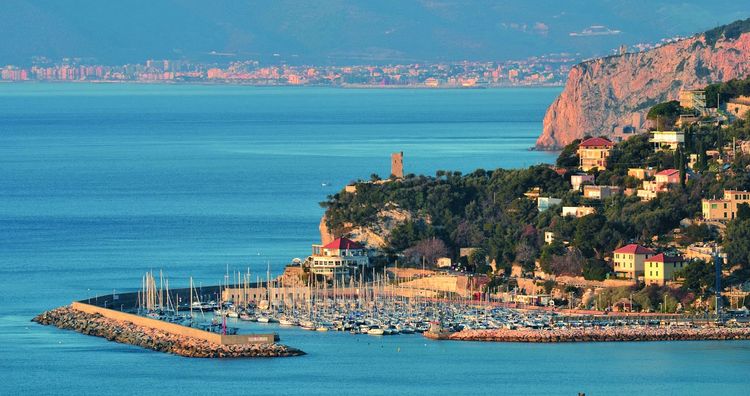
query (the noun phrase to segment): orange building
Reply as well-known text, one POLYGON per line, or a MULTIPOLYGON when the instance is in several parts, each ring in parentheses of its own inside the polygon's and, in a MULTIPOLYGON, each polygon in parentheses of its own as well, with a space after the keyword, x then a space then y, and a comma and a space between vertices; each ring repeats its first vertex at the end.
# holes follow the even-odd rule
POLYGON ((606 169, 607 165, 607 159, 614 145, 615 144, 607 139, 599 137, 587 139, 581 142, 578 147, 579 163, 579 168, 584 171, 588 171, 595 168, 602 170, 606 169))

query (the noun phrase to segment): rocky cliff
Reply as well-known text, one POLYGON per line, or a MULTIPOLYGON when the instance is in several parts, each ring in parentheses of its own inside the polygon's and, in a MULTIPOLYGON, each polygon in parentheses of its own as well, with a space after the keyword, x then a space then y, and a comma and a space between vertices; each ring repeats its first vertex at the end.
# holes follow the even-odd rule
POLYGON ((745 32, 749 19, 715 29, 711 31, 640 53, 630 53, 587 61, 577 65, 571 70, 564 90, 548 109, 544 118, 542 135, 537 139, 537 149, 555 149, 586 135, 603 135, 612 137, 624 132, 644 129, 646 114, 651 106, 660 102, 678 99, 679 90, 701 88, 711 83, 747 76, 750 71, 750 33, 745 32))

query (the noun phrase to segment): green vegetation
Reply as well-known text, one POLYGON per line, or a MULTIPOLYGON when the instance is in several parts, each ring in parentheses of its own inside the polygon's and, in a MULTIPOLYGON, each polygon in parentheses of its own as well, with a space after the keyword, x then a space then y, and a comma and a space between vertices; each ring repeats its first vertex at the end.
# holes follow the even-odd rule
POLYGON ((689 110, 681 107, 678 101, 669 101, 667 102, 659 103, 650 109, 647 114, 647 119, 652 120, 657 122, 657 130, 668 130, 672 128, 681 114, 689 113, 689 110))
MULTIPOLYGON (((723 152, 725 144, 735 139, 750 139, 750 119, 740 119, 727 126, 692 126, 685 129, 685 145, 674 152, 654 152, 648 134, 636 135, 614 147, 609 157, 607 170, 592 172, 598 185, 612 185, 627 188, 639 187, 642 182, 627 175, 629 168, 680 169, 680 182, 650 201, 641 201, 637 196, 617 195, 600 201, 587 199, 570 189, 570 175, 577 171, 579 139, 564 147, 556 162, 556 168, 568 170, 563 176, 548 165, 538 165, 523 169, 477 170, 468 174, 440 170, 433 176, 407 175, 404 179, 381 182, 377 174, 371 177, 372 182, 359 182, 356 193, 339 192, 321 204, 326 210, 329 228, 337 234, 343 234, 351 224, 379 229, 381 212, 396 209, 409 212, 411 220, 395 225, 386 241, 385 254, 390 262, 398 260, 400 265, 433 266, 438 257, 450 256, 460 269, 494 275, 490 263, 507 276, 492 278, 491 287, 508 284, 513 280, 507 278, 512 264, 522 265, 525 273, 532 272, 537 262, 544 272, 559 275, 581 276, 590 280, 603 280, 611 277, 610 253, 626 243, 638 243, 653 246, 654 241, 664 249, 669 242, 674 246, 685 246, 697 242, 721 242, 730 259, 726 269, 734 270, 725 283, 735 284, 747 281, 750 276, 750 207, 742 208, 737 219, 729 222, 724 236, 707 224, 680 225, 681 220, 698 218, 701 212, 701 199, 723 196, 723 189, 750 190, 750 155, 738 155, 728 162, 720 162, 706 154, 710 150, 723 152), (597 213, 578 218, 562 216, 557 206, 540 213, 535 200, 523 195, 536 187, 541 190, 541 196, 560 198, 564 206, 592 205, 597 213), (459 257, 459 248, 477 248, 467 257, 459 257), (692 171, 686 168, 690 155, 698 156, 692 171), (554 241, 548 244, 543 241, 546 231, 554 234, 554 241)), ((699 297, 706 297, 711 290, 713 279, 712 263, 694 262, 683 270, 684 286, 680 289, 653 287, 627 288, 627 298, 632 292, 634 304, 641 309, 673 312, 699 297)), ((649 114, 670 117, 682 111, 674 101, 654 107, 649 114)), ((718 87, 725 92, 744 92, 744 83, 729 82, 718 87)), ((553 283, 539 283, 540 287, 553 288, 553 283)), ((623 297, 612 294, 606 298, 623 297)))
POLYGON ((738 38, 743 33, 750 31, 750 18, 743 20, 739 20, 726 25, 719 26, 704 33, 705 40, 708 45, 713 46, 721 39, 733 40, 738 38))
POLYGON ((717 99, 717 94, 720 101, 723 103, 733 98, 750 95, 750 77, 743 79, 735 79, 724 82, 709 85, 705 88, 706 96, 706 103, 707 107, 716 107, 717 99))

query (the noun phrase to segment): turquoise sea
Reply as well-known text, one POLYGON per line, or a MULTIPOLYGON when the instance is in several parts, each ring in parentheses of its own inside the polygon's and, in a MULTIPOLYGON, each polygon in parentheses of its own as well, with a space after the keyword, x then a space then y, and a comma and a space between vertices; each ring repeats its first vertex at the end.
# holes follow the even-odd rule
POLYGON ((164 269, 172 285, 186 285, 189 275, 204 285, 221 282, 226 269, 279 272, 292 258, 305 256, 318 238, 319 202, 351 180, 389 174, 389 153, 404 150, 406 172, 433 174, 440 169, 471 171, 477 168, 518 167, 554 160, 554 154, 529 151, 540 131, 543 114, 560 89, 396 90, 113 84, 0 84, 0 372, 0 394, 322 394, 615 394, 746 394, 750 386, 750 342, 620 343, 540 345, 432 342, 419 336, 371 337, 329 332, 324 334, 280 329, 282 341, 309 353, 301 358, 248 360, 190 360, 29 323, 34 314, 87 296, 134 289, 144 271, 164 269))

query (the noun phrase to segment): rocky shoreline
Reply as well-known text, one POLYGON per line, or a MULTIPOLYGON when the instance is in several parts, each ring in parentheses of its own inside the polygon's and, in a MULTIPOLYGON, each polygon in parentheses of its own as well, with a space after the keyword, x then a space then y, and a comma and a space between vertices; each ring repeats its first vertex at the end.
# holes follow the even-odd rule
POLYGON ((445 340, 543 343, 572 342, 663 341, 735 340, 750 340, 750 327, 733 328, 725 327, 695 328, 673 327, 636 327, 632 328, 605 328, 541 330, 509 330, 505 329, 495 330, 464 330, 439 338, 445 340))
POLYGON ((156 351, 168 353, 186 357, 209 358, 275 357, 287 357, 305 355, 303 351, 280 344, 247 345, 222 345, 191 337, 179 336, 163 331, 141 326, 128 322, 112 320, 97 314, 89 314, 66 306, 44 312, 31 320, 43 325, 52 325, 62 329, 73 330, 83 334, 106 338, 111 341, 138 346, 156 351))

